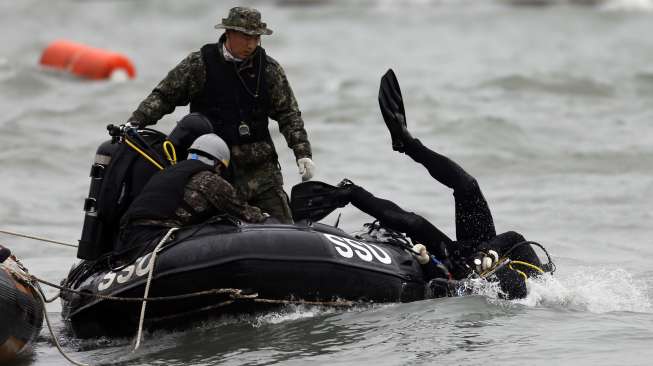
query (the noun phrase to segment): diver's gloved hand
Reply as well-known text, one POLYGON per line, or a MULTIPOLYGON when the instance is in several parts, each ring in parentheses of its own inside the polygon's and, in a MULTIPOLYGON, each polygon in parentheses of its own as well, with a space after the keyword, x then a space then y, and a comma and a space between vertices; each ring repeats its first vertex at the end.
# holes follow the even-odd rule
POLYGON ((425 246, 422 244, 417 244, 412 247, 412 251, 415 253, 417 261, 422 265, 428 264, 431 260, 430 255, 427 250, 425 246))
POLYGON ((307 181, 311 179, 314 175, 315 169, 316 169, 315 165, 311 159, 307 157, 303 158, 301 158, 297 160, 297 164, 299 169, 299 173, 302 177, 302 181, 307 181))
POLYGON ((425 245, 421 244, 416 244, 411 248, 419 264, 423 266, 426 266, 425 270, 427 273, 427 277, 432 278, 438 278, 451 279, 452 277, 450 272, 446 264, 441 262, 434 257, 430 255, 425 245))
POLYGON ((144 124, 141 122, 134 119, 130 119, 123 125, 126 127, 130 128, 134 128, 138 129, 144 127, 144 124))
POLYGON ((487 253, 481 252, 478 253, 473 262, 477 273, 481 274, 482 273, 493 268, 497 264, 499 257, 497 252, 493 250, 489 250, 487 253))

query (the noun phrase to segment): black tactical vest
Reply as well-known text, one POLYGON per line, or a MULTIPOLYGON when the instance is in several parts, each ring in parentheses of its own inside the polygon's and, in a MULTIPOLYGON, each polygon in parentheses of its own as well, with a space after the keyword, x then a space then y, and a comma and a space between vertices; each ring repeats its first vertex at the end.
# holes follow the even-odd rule
MULTIPOLYGON (((179 207, 184 205, 183 197, 186 184, 193 175, 199 172, 212 169, 211 166, 196 160, 186 160, 157 173, 151 178, 143 189, 142 193, 135 199, 121 220, 121 228, 124 228, 136 220, 166 220, 177 219, 175 212, 179 207)), ((194 214, 192 210, 189 213, 194 214)))
POLYGON ((224 139, 229 146, 239 145, 262 141, 271 141, 268 126, 269 96, 267 83, 263 74, 267 63, 265 50, 260 46, 252 57, 251 65, 237 72, 238 63, 226 61, 222 54, 222 41, 215 44, 207 44, 201 48, 201 53, 206 70, 206 79, 204 87, 200 94, 191 101, 190 111, 202 113, 211 120, 215 133, 224 139))

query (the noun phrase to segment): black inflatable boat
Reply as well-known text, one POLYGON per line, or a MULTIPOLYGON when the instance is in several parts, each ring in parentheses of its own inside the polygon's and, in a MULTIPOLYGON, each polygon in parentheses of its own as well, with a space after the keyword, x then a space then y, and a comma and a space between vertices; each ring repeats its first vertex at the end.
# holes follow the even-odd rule
MULTIPOLYGON (((400 241, 363 239, 350 235, 339 229, 318 223, 289 225, 243 224, 234 221, 202 225, 178 230, 168 243, 164 244, 157 255, 148 298, 174 296, 224 288, 243 289, 264 299, 322 301, 406 302, 424 299, 426 286, 421 268, 409 251, 402 246, 400 241)), ((64 318, 69 321, 77 337, 112 336, 134 334, 138 327, 141 302, 117 301, 71 293, 62 295, 64 318)), ((143 297, 148 276, 148 266, 152 256, 150 252, 135 255, 136 259, 122 268, 110 270, 104 261, 83 261, 70 272, 66 285, 75 290, 90 294, 138 298, 143 297)), ((241 299, 220 307, 230 298, 228 294, 217 295, 213 294, 169 301, 149 301, 145 317, 145 326, 149 328, 176 327, 187 322, 189 318, 235 312, 256 311, 270 304, 241 299)))

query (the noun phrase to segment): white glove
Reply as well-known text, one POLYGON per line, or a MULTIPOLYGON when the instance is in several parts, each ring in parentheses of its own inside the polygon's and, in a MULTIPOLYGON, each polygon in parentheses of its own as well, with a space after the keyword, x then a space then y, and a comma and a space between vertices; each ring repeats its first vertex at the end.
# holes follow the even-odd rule
POLYGON ((475 259, 474 258, 474 262, 477 272, 480 273, 484 272, 494 267, 498 260, 498 253, 493 250, 489 250, 487 255, 480 256, 475 259))
POLYGON ((299 169, 299 173, 302 177, 302 181, 306 181, 311 179, 314 175, 315 169, 315 165, 311 159, 309 158, 301 158, 297 160, 297 164, 299 169))
POLYGON ((420 264, 424 265, 430 262, 430 256, 426 248, 423 244, 417 244, 412 247, 412 251, 416 254, 417 260, 420 264))
POLYGON ((134 128, 139 129, 141 125, 140 122, 139 122, 135 120, 128 120, 124 125, 125 127, 130 128, 134 128))

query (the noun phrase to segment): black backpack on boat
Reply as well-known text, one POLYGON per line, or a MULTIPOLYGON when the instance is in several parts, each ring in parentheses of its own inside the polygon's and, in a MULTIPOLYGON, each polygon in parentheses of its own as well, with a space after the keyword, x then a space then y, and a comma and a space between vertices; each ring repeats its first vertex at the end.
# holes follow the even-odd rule
MULTIPOLYGON (((85 217, 77 254, 78 259, 95 260, 108 253, 112 252, 115 241, 118 239, 120 219, 136 196, 140 193, 147 182, 159 169, 139 155, 135 150, 122 141, 114 138, 101 144, 97 150, 90 174, 91 181, 88 195, 84 204, 85 217)), ((166 136, 158 131, 146 129, 137 132, 153 150, 160 152, 166 136)))

